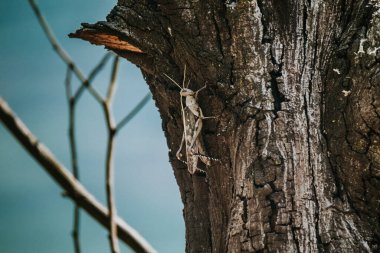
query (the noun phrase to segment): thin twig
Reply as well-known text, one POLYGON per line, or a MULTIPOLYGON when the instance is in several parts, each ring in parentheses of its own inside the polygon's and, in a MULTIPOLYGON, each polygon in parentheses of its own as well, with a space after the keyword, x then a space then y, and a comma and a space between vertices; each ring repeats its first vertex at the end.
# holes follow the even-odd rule
POLYGON ((150 102, 151 94, 149 91, 140 101, 132 110, 130 113, 129 113, 117 124, 116 128, 116 132, 117 132, 127 124, 130 120, 134 118, 139 111, 146 105, 149 100, 150 102))
POLYGON ((109 51, 108 53, 107 51, 99 62, 91 71, 88 77, 88 80, 92 81, 96 76, 104 67, 108 61, 112 56, 116 56, 115 55, 114 53, 109 51))
MULTIPOLYGON (((71 85, 72 75, 72 69, 68 67, 65 80, 66 92, 66 96, 69 108, 69 128, 68 126, 70 148, 71 158, 71 165, 73 174, 76 179, 79 180, 79 171, 78 164, 76 143, 75 134, 75 100, 72 96, 72 89, 71 85)), ((73 217, 74 217, 72 234, 74 245, 75 253, 80 253, 81 251, 79 234, 80 232, 80 211, 79 206, 75 203, 73 217)))
POLYGON ((67 102, 69 103, 69 101, 72 96, 72 89, 71 85, 72 75, 72 70, 68 65, 67 68, 65 79, 65 83, 66 93, 67 102))
POLYGON ((116 82, 118 70, 119 62, 119 57, 117 56, 115 56, 112 69, 110 84, 109 84, 107 93, 106 98, 107 103, 112 103, 112 99, 114 94, 115 94, 116 88, 117 87, 116 82))
POLYGON ((112 69, 111 79, 109 84, 106 98, 103 102, 103 106, 108 132, 107 150, 106 159, 106 184, 107 202, 109 211, 109 229, 110 233, 109 237, 111 249, 112 253, 119 253, 120 251, 118 243, 117 231, 116 227, 115 218, 117 214, 114 191, 114 175, 113 158, 115 138, 115 124, 112 115, 112 109, 111 111, 113 96, 117 86, 117 75, 119 63, 119 58, 115 57, 112 69))
MULTIPOLYGON (((114 175, 113 158, 115 139, 115 133, 113 128, 109 128, 108 141, 107 145, 106 166, 106 185, 107 201, 109 212, 109 229, 110 233, 109 237, 111 249, 112 253, 116 253, 120 252, 118 241, 117 229, 115 221, 115 217, 117 216, 117 212, 115 200, 114 189, 114 175)), ((109 122, 111 116, 108 104, 105 104, 106 110, 107 111, 106 116, 109 122)))
MULTIPOLYGON (((68 77, 66 77, 66 89, 67 91, 66 96, 69 107, 69 138, 71 154, 71 160, 72 170, 74 175, 78 180, 79 178, 78 161, 75 134, 75 99, 70 95, 71 85, 71 79, 68 77)), ((69 71, 67 75, 69 75, 69 71)))
MULTIPOLYGON (((102 106, 104 110, 107 122, 108 130, 108 142, 106 164, 106 182, 107 200, 109 211, 108 224, 110 232, 110 240, 112 252, 119 253, 116 218, 117 217, 113 189, 114 172, 113 167, 113 162, 114 138, 117 130, 124 126, 129 120, 133 118, 146 103, 149 97, 145 96, 143 100, 135 107, 129 115, 123 119, 116 128, 112 116, 111 108, 112 100, 116 87, 116 79, 119 60, 117 56, 114 61, 110 84, 105 101, 102 97, 91 85, 91 81, 99 71, 103 68, 109 57, 106 54, 90 75, 87 80, 80 70, 71 59, 71 58, 59 44, 53 33, 34 0, 29 0, 30 3, 45 33, 54 49, 60 57, 67 65, 69 69, 67 73, 66 80, 67 99, 69 104, 69 134, 72 162, 73 173, 75 178, 79 177, 74 129, 75 129, 75 104, 79 99, 85 87, 102 106), (80 81, 81 85, 72 96, 71 77, 72 71, 80 81)), ((76 253, 80 253, 79 242, 79 210, 77 205, 74 212, 74 229, 73 234, 75 245, 76 253)))
POLYGON ((28 0, 38 20, 53 48, 64 62, 71 68, 77 77, 81 82, 89 91, 99 103, 102 103, 102 98, 100 94, 90 85, 90 83, 85 77, 80 70, 75 64, 72 60, 70 56, 66 52, 60 45, 58 41, 55 37, 46 20, 42 14, 39 8, 34 0, 28 0))
MULTIPOLYGON (((106 228, 109 228, 108 210, 101 204, 97 201, 95 197, 88 192, 85 188, 54 156, 49 149, 36 138, 25 125, 12 111, 6 102, 0 96, 0 119, 3 123, 21 144, 40 164, 66 192, 65 193, 91 216, 106 228)), ((121 219, 118 217, 114 220, 116 221, 118 234, 120 239, 137 252, 141 252, 156 253, 157 251, 136 231, 121 219)))
POLYGON ((74 218, 72 235, 74 243, 74 247, 75 253, 79 253, 81 252, 80 241, 79 233, 80 225, 80 208, 77 203, 76 205, 75 203, 74 212, 74 218))
MULTIPOLYGON (((102 57, 102 58, 99 62, 93 69, 90 73, 87 79, 89 84, 91 85, 92 82, 96 76, 104 67, 113 54, 114 53, 108 52, 102 57)), ((75 103, 76 102, 77 102, 82 94, 86 86, 82 85, 77 89, 77 90, 74 96, 75 103)))

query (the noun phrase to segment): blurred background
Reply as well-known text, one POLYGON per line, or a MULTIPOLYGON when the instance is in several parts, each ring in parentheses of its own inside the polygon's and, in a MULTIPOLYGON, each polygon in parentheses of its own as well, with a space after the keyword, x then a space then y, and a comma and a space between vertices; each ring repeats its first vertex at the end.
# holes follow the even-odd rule
MULTIPOLYGON (((31 9, 27 0, 14 0, 12 1, 0 1, 0 39, 0 94, 37 137, 46 145, 66 167, 70 169, 70 155, 67 135, 68 121, 68 107, 66 102, 64 81, 66 69, 65 65, 52 49, 31 9)), ((142 235, 161 253, 184 252, 185 244, 185 230, 182 215, 182 204, 172 170, 168 161, 168 150, 161 127, 161 119, 152 99, 140 112, 117 136, 115 160, 116 196, 118 214, 142 235)), ((62 191, 56 184, 16 141, 0 123, 0 252, 14 253, 45 252, 65 253, 74 252, 71 234, 73 219, 73 203, 69 199, 62 197, 62 191)), ((76 30, 82 22, 92 23, 104 19, 116 2, 103 0, 68 0, 60 1, 38 0, 38 4, 58 39, 84 73, 88 74, 105 53, 105 49, 80 40, 67 38, 67 34, 76 30)), ((76 114, 77 124, 76 135, 79 148, 79 164, 81 183, 105 205, 104 169, 106 145, 106 128, 102 109, 86 91, 78 104, 76 114)), ((118 82, 118 88, 113 108, 116 121, 120 121, 140 100, 149 91, 140 72, 134 65, 122 60, 118 82)), ((109 252, 108 232, 82 211, 80 233, 82 252, 109 252)), ((111 60, 94 82, 94 86, 104 94, 110 77, 111 60)), ((122 252, 131 252, 124 244, 120 243, 122 252)))

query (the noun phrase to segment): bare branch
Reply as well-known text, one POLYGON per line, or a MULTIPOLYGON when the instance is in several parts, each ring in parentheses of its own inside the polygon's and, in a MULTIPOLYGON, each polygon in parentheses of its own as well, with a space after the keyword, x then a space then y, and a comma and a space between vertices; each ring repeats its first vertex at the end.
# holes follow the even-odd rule
POLYGON ((67 68, 65 80, 66 96, 68 104, 69 103, 72 96, 72 89, 71 85, 72 75, 72 70, 68 65, 67 68))
MULTIPOLYGON (((72 70, 68 66, 65 81, 66 92, 66 96, 69 108, 69 128, 68 126, 70 148, 71 158, 71 166, 74 177, 79 180, 79 173, 77 153, 77 149, 75 135, 75 100, 72 96, 72 89, 71 85, 72 75, 72 70)), ((79 253, 81 252, 79 235, 80 231, 80 210, 78 204, 75 204, 73 217, 74 217, 72 236, 73 237, 75 253, 79 253)))
MULTIPOLYGON (((42 144, 38 140, 30 131, 20 119, 16 117, 6 102, 0 96, 0 118, 3 123, 8 129, 19 141, 22 145, 40 164, 66 192, 68 196, 72 199, 91 216, 106 228, 108 228, 109 221, 107 208, 97 201, 95 197, 88 192, 85 188, 54 156, 47 147, 42 144)), ((136 231, 122 220, 120 217, 115 217, 119 238, 137 252, 141 252, 156 253, 157 251, 136 231)))
MULTIPOLYGON (((114 121, 112 117, 112 113, 110 108, 111 104, 107 100, 103 102, 103 107, 105 115, 108 130, 108 134, 106 162, 106 175, 105 179, 106 181, 106 185, 107 203, 109 211, 109 228, 110 234, 109 236, 111 249, 112 253, 117 253, 121 250, 119 250, 115 220, 116 214, 116 206, 114 196, 114 189, 113 185, 114 179, 113 156, 114 144, 115 131, 114 126, 114 121)), ((110 85, 114 85, 111 81, 110 85)))
POLYGON ((74 211, 74 218, 72 235, 74 242, 74 247, 75 253, 80 253, 81 251, 79 235, 80 221, 80 209, 78 205, 79 204, 75 204, 74 211))
POLYGON ((71 58, 61 46, 55 37, 46 20, 39 9, 39 8, 34 0, 29 0, 29 2, 38 20, 53 48, 64 62, 71 68, 77 77, 81 82, 89 91, 100 104, 102 102, 102 98, 100 94, 91 86, 89 82, 82 73, 72 60, 71 58))
POLYGON ((117 226, 116 228, 115 217, 117 216, 117 212, 115 200, 114 189, 114 177, 113 156, 115 139, 114 136, 114 132, 110 128, 108 139, 107 149, 106 164, 106 185, 107 201, 109 212, 109 227, 110 233, 109 237, 112 253, 116 253, 121 252, 118 245, 117 226))
POLYGON ((74 98, 71 95, 71 70, 69 69, 67 73, 65 82, 66 90, 66 96, 69 107, 69 137, 71 156, 71 165, 73 173, 76 179, 80 178, 79 177, 78 165, 77 152, 75 137, 75 102, 74 98))
MULTIPOLYGON (((106 64, 113 54, 114 53, 108 52, 107 52, 102 58, 100 61, 93 69, 90 73, 87 79, 89 84, 90 86, 91 84, 91 83, 99 72, 103 69, 106 64)), ((77 102, 82 94, 86 86, 82 84, 78 89, 74 96, 75 102, 77 102)))
POLYGON ((109 51, 108 53, 107 51, 99 62, 91 71, 88 77, 88 80, 91 82, 96 76, 104 67, 108 61, 112 56, 116 56, 117 57, 114 53, 109 51))
MULTIPOLYGON (((108 224, 108 228, 110 232, 110 239, 111 249, 113 253, 118 253, 119 251, 117 232, 118 228, 116 221, 117 216, 113 188, 114 172, 113 165, 114 139, 117 129, 113 120, 111 109, 112 99, 116 89, 116 81, 119 62, 119 58, 115 57, 112 70, 111 78, 106 97, 104 100, 100 94, 91 86, 91 82, 94 78, 106 64, 111 54, 106 54, 99 63, 92 71, 87 79, 85 77, 69 56, 59 44, 34 0, 29 0, 30 3, 45 33, 54 49, 63 61, 67 64, 68 68, 65 81, 66 85, 66 94, 69 106, 69 136, 71 155, 71 163, 75 179, 78 179, 79 174, 77 158, 77 150, 75 138, 75 105, 86 87, 92 95, 102 106, 105 114, 108 131, 108 141, 106 163, 106 182, 107 202, 109 211, 108 224), (73 95, 71 85, 72 73, 74 73, 81 83, 81 85, 73 95)), ((76 253, 80 253, 79 240, 79 211, 78 206, 78 202, 74 210, 74 222, 73 235, 76 253)), ((119 129, 124 126, 127 122, 135 116, 146 103, 151 94, 145 96, 141 102, 137 105, 127 117, 122 120, 118 126, 119 129)))
POLYGON ((113 158, 115 138, 115 124, 112 116, 112 112, 111 108, 112 104, 112 99, 117 86, 117 82, 116 82, 119 63, 119 58, 116 56, 114 60, 112 70, 110 83, 109 84, 106 98, 103 103, 103 107, 105 115, 108 130, 108 134, 106 162, 105 169, 106 167, 106 184, 107 202, 109 211, 109 227, 110 233, 109 237, 111 249, 112 253, 119 253, 120 251, 118 243, 117 231, 115 221, 115 217, 117 216, 117 212, 114 193, 114 175, 113 158))
POLYGON ((106 100, 108 103, 112 103, 112 99, 114 94, 116 90, 116 82, 118 70, 119 62, 119 57, 117 56, 115 56, 112 69, 111 78, 107 93, 106 100))
MULTIPOLYGON (((71 85, 72 77, 72 70, 68 66, 65 80, 66 94, 67 101, 69 106, 69 138, 71 158, 71 165, 73 174, 76 179, 79 179, 79 172, 77 160, 77 153, 74 129, 75 131, 75 105, 74 100, 72 96, 72 89, 71 85)), ((80 228, 80 210, 77 204, 75 204, 73 217, 74 217, 72 236, 73 237, 75 253, 81 253, 80 246, 79 234, 80 228)))
POLYGON ((151 98, 151 94, 149 91, 141 100, 132 110, 132 111, 121 120, 116 127, 116 132, 120 130, 123 127, 132 119, 136 116, 139 112, 147 103, 150 99, 151 98))

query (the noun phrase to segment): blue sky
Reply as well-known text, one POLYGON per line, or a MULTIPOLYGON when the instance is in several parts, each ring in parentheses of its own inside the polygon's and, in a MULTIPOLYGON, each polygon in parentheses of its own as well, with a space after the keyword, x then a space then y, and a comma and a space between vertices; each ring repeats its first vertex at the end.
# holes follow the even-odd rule
MULTIPOLYGON (((49 147, 60 161, 69 167, 70 161, 67 134, 67 107, 64 88, 65 66, 52 49, 32 12, 27 0, 15 0, 11 1, 0 1, 0 8, 3 13, 0 17, 0 94, 39 139, 49 147)), ((161 127, 161 120, 152 100, 121 132, 117 138, 115 161, 116 193, 119 215, 140 232, 158 251, 167 253, 184 252, 185 244, 185 233, 182 215, 182 204, 172 170, 168 161, 168 150, 161 127)), ((62 191, 54 182, 11 136, 4 126, 0 124, 0 252, 16 253, 43 252, 73 252, 73 246, 70 234, 71 230, 73 205, 71 201, 61 196, 62 191)), ((40 7, 60 42, 84 73, 88 73, 105 53, 104 48, 94 46, 80 40, 67 38, 67 34, 77 29, 82 21, 91 23, 104 19, 116 1, 96 0, 72 0, 58 1, 38 0, 40 7)), ((100 106, 86 93, 80 100, 77 110, 79 158, 81 181, 99 200, 105 203, 104 168, 106 133, 104 117, 100 106)), ((118 82, 118 89, 113 108, 116 120, 120 120, 148 91, 140 72, 135 66, 123 60, 121 66, 118 82)), ((109 252, 107 232, 82 211, 82 227, 81 234, 82 252, 109 252)), ((93 84, 104 94, 109 78, 110 63, 93 84)), ((126 247, 122 245, 122 252, 131 252, 126 247)))

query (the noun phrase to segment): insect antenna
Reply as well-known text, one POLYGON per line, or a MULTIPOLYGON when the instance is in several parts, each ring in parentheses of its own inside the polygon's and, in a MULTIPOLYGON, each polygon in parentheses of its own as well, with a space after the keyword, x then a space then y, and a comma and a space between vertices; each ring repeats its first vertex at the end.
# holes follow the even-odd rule
POLYGON ((170 80, 178 87, 182 90, 182 87, 174 80, 169 76, 168 75, 164 73, 165 76, 170 80))
POLYGON ((189 79, 186 86, 184 87, 187 88, 188 88, 190 84, 191 80, 190 77, 189 79))
POLYGON ((186 89, 185 85, 186 81, 186 71, 187 69, 185 64, 184 68, 183 81, 182 85, 184 89, 185 87, 186 89))

